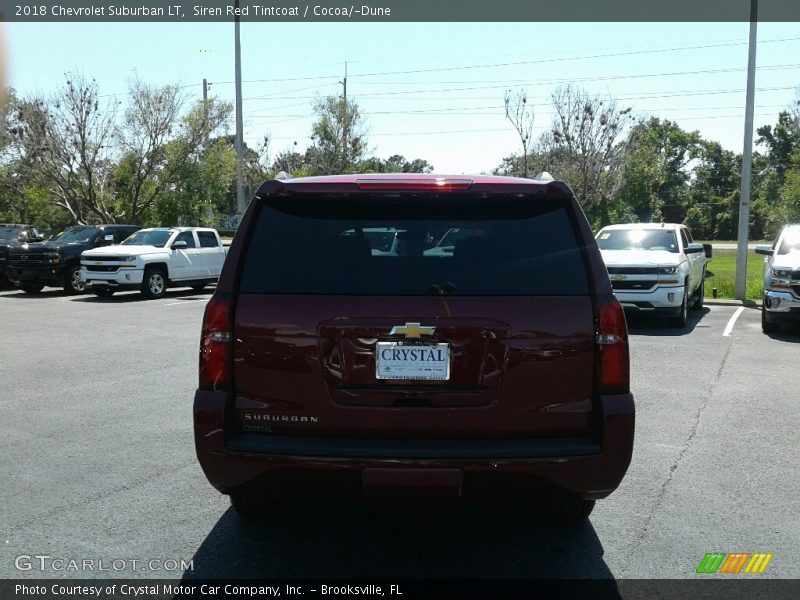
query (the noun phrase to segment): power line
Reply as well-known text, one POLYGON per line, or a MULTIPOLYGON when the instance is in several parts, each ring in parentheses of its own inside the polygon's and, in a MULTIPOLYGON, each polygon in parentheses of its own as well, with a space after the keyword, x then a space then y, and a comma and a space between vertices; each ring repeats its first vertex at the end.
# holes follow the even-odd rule
MULTIPOLYGON (((394 59, 370 60, 362 60, 350 61, 358 64, 390 63, 407 62, 427 62, 430 58, 424 57, 417 59, 402 58, 394 59)), ((510 54, 506 53, 502 54, 475 56, 461 56, 441 57, 445 60, 472 60, 490 58, 499 58, 509 56, 519 57, 519 53, 510 54)), ((640 46, 622 46, 599 48, 595 51, 614 51, 644 49, 648 49, 648 46, 638 45, 640 46)), ((726 40, 717 40, 708 44, 733 45, 746 45, 748 42, 743 42, 737 39, 730 39, 726 40)), ((760 44, 769 43, 779 43, 789 41, 795 41, 799 39, 798 37, 791 37, 787 38, 778 38, 759 42, 760 44)), ((677 47, 669 47, 665 50, 674 51, 678 51, 695 48, 692 46, 679 46, 677 47)))
MULTIPOLYGON (((746 42, 721 42, 723 43, 706 44, 690 46, 630 51, 588 55, 573 57, 564 57, 544 59, 537 59, 499 63, 490 63, 474 65, 466 65, 451 67, 437 67, 398 71, 388 71, 358 74, 350 74, 349 77, 368 77, 390 75, 404 75, 434 72, 456 71, 474 69, 493 68, 531 64, 540 64, 600 58, 607 58, 671 52, 746 45, 746 42)), ((265 82, 274 83, 285 81, 295 81, 321 79, 330 79, 336 75, 327 76, 257 79, 244 81, 248 83, 261 83, 265 82)), ((800 36, 773 40, 768 40, 760 43, 773 43, 800 40, 800 36)), ((214 82, 220 84, 229 84, 234 82, 226 81, 214 82)))

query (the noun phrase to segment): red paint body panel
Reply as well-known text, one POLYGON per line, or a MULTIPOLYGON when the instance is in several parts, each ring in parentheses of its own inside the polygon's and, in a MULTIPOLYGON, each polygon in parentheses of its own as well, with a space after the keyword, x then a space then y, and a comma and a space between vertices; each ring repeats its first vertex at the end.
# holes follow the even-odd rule
MULTIPOLYGON (((258 486, 299 489, 309 493, 318 485, 321 493, 379 491, 400 487, 467 496, 481 489, 491 495, 502 489, 559 488, 591 498, 605 497, 619 485, 631 460, 635 409, 631 393, 600 395, 597 389, 597 303, 613 296, 607 273, 588 224, 568 187, 564 183, 481 176, 450 176, 472 180, 468 194, 516 194, 569 200, 582 250, 590 291, 589 296, 401 296, 339 296, 238 294, 238 282, 248 239, 255 227, 256 206, 262 197, 301 193, 358 195, 357 179, 411 179, 449 176, 402 174, 379 174, 371 176, 348 175, 266 182, 242 217, 214 296, 232 299, 232 385, 229 391, 197 390, 194 407, 196 454, 209 481, 223 493, 258 486), (380 380, 375 377, 375 343, 399 339, 389 333, 393 326, 417 322, 437 329, 426 341, 451 344, 450 380, 425 382, 380 380)), ((416 190, 400 189, 394 195, 413 194, 416 190)))
POLYGON ((592 308, 589 298, 572 297, 532 298, 342 297, 241 295, 236 310, 234 371, 236 384, 235 421, 246 432, 248 424, 242 415, 276 414, 315 417, 315 421, 270 423, 274 434, 458 438, 483 438, 540 435, 554 436, 587 433, 592 415, 592 376, 574 377, 575 373, 592 374, 594 359, 592 308), (393 325, 416 321, 436 327, 436 334, 425 339, 451 344, 451 380, 426 383, 375 379, 375 342, 399 339, 388 334, 393 325), (428 401, 423 408, 409 408, 403 400, 428 401), (459 399, 458 389, 469 392, 459 399), (481 315, 503 316, 502 320, 481 315))

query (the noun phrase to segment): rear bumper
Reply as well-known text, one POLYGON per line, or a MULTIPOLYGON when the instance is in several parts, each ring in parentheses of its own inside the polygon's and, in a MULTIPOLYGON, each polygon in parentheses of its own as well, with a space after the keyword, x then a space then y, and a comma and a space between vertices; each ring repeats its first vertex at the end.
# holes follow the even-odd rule
POLYGON ((500 440, 380 440, 276 436, 265 434, 240 434, 225 438, 225 393, 197 390, 194 403, 195 440, 198 459, 210 483, 224 493, 243 488, 261 487, 279 490, 282 486, 301 493, 358 494, 368 490, 370 480, 396 479, 402 488, 405 473, 428 475, 434 488, 437 473, 451 481, 455 473, 459 479, 459 495, 507 497, 506 490, 525 491, 546 488, 577 493, 587 498, 602 498, 611 493, 621 482, 630 463, 633 445, 635 412, 632 394, 600 397, 603 415, 601 439, 581 438, 551 438, 500 440))

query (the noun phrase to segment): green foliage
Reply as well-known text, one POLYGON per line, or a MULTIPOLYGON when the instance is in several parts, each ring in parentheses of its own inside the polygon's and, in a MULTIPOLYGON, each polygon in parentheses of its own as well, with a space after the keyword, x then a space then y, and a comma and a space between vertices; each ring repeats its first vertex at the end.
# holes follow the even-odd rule
MULTIPOLYGON (((779 216, 779 221, 795 223, 800 222, 800 166, 795 166, 786 172, 784 184, 781 189, 781 199, 777 207, 777 213, 779 216)), ((772 234, 777 233, 777 230, 772 234)))
MULTIPOLYGON (((717 288, 718 298, 733 298, 736 275, 736 249, 724 250, 716 249, 707 267, 707 277, 705 285, 705 293, 707 297, 711 297, 713 288, 717 288)), ((746 298, 753 299, 759 299, 763 297, 763 256, 755 254, 753 251, 749 251, 747 257, 746 298)))
POLYGON ((433 165, 422 159, 415 159, 411 161, 407 161, 403 155, 393 155, 384 161, 376 157, 370 157, 360 162, 358 166, 358 171, 364 173, 429 173, 433 172, 433 165))
POLYGON ((353 172, 366 151, 365 129, 357 103, 330 96, 323 98, 319 98, 314 105, 314 111, 319 119, 312 125, 312 135, 313 145, 306 153, 308 165, 314 170, 315 174, 324 175, 337 174, 353 172))

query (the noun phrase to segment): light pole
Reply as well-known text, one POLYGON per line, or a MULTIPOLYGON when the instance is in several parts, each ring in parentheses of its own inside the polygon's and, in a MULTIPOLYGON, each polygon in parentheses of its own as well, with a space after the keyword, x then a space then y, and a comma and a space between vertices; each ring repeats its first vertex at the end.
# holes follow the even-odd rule
POLYGON ((236 189, 237 213, 240 218, 246 207, 243 185, 243 170, 244 162, 243 139, 242 93, 241 68, 240 27, 239 0, 235 0, 235 13, 235 100, 236 136, 235 140, 236 162, 236 189))
POLYGON ((758 0, 751 0, 748 66, 745 123, 740 202, 737 247, 736 274, 734 294, 736 299, 744 300, 746 293, 747 259, 749 232, 750 193, 751 189, 754 106, 754 94, 757 38, 757 18, 758 0))

